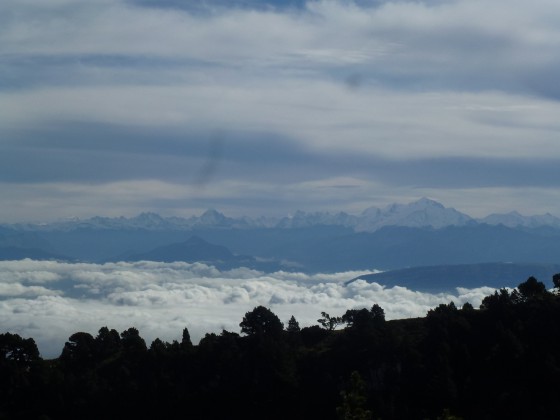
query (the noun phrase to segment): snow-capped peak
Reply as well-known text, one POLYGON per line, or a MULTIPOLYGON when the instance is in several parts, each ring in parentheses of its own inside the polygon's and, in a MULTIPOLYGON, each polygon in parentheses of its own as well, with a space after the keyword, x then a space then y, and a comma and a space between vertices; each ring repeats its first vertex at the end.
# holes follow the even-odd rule
POLYGON ((356 227, 356 230, 363 231, 373 231, 385 226, 394 225, 398 226, 421 227, 429 227, 440 228, 453 225, 463 225, 472 220, 469 216, 458 211, 452 208, 446 208, 439 202, 426 198, 422 198, 409 204, 393 204, 381 209, 370 208, 363 212, 360 221, 356 227))

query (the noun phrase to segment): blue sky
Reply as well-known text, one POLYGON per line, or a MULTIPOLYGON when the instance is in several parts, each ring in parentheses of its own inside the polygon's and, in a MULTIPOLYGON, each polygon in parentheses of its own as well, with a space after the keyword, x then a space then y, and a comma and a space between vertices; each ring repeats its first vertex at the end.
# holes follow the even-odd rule
POLYGON ((285 215, 298 209, 358 212, 366 208, 428 196, 477 217, 516 209, 526 214, 560 213, 560 121, 560 3, 549 0, 523 2, 516 0, 360 1, 146 0, 3 0, 0 9, 0 222, 51 220, 70 217, 134 215, 146 210, 168 215, 190 216, 212 206, 230 215, 285 215))

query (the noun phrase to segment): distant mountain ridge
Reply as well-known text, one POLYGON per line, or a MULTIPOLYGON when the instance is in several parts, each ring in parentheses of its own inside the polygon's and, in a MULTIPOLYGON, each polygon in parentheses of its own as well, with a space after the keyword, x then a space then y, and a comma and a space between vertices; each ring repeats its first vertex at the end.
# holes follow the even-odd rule
POLYGON ((129 218, 121 216, 116 218, 96 216, 86 220, 76 219, 46 223, 37 224, 29 223, 20 223, 9 225, 4 224, 3 226, 23 231, 67 231, 79 229, 97 229, 104 230, 117 229, 119 230, 124 229, 133 230, 137 229, 158 231, 165 230, 189 230, 193 228, 205 226, 210 227, 216 227, 239 228, 251 227, 256 224, 251 222, 246 218, 236 219, 228 217, 213 209, 209 209, 199 216, 193 216, 189 218, 173 217, 163 217, 156 213, 150 212, 146 212, 142 213, 137 216, 129 218))
POLYGON ((408 288, 412 290, 428 292, 454 292, 457 287, 469 288, 488 287, 498 288, 507 287, 514 288, 523 280, 533 276, 545 283, 549 287, 553 287, 551 279, 553 275, 560 272, 560 264, 499 263, 481 263, 477 264, 463 264, 413 267, 363 275, 351 280, 347 284, 360 280, 364 280, 370 283, 376 282, 387 287, 399 286, 408 288))
POLYGON ((515 211, 503 214, 492 214, 484 218, 477 220, 481 223, 484 223, 492 225, 503 225, 509 227, 520 227, 535 228, 544 226, 560 228, 560 219, 548 213, 543 215, 524 216, 515 211))
POLYGON ((234 255, 228 248, 224 246, 213 244, 197 236, 193 236, 185 241, 157 247, 149 251, 141 253, 129 255, 121 259, 129 262, 146 260, 147 261, 167 262, 169 263, 178 261, 192 263, 198 262, 215 266, 220 269, 229 269, 239 267, 243 267, 271 271, 275 271, 281 269, 280 265, 273 262, 259 261, 254 257, 242 255, 234 255))
POLYGON ((351 229, 356 232, 374 232, 386 226, 396 226, 422 228, 430 227, 436 229, 452 226, 462 226, 479 224, 502 225, 509 227, 524 227, 528 228, 547 227, 560 228, 560 218, 549 214, 529 216, 524 216, 515 211, 503 214, 492 214, 484 218, 476 219, 453 208, 447 207, 436 201, 426 198, 422 198, 407 204, 392 204, 383 208, 371 207, 356 216, 347 213, 311 212, 297 211, 292 216, 280 218, 268 218, 264 217, 254 218, 247 217, 231 218, 214 209, 207 210, 199 216, 192 216, 188 218, 174 217, 163 217, 155 213, 146 212, 132 218, 120 217, 113 218, 97 216, 86 220, 74 220, 37 224, 15 224, 2 226, 21 231, 69 231, 79 229, 94 229, 107 230, 116 229, 161 231, 170 230, 181 230, 188 231, 199 228, 245 229, 266 228, 291 229, 318 226, 339 226, 351 229))
POLYGON ((448 226, 463 226, 474 221, 471 217, 452 208, 446 208, 441 203, 425 198, 419 200, 406 205, 400 204, 393 204, 381 210, 374 207, 365 210, 362 215, 360 222, 356 227, 356 231, 362 231, 371 232, 385 226, 427 227, 440 228, 448 226))
MULTIPOLYGON (((309 213, 300 211, 291 216, 278 219, 262 218, 232 218, 212 209, 191 218, 163 217, 154 213, 143 213, 135 217, 96 217, 86 220, 72 220, 47 224, 21 224, 0 226, 0 259, 51 259, 100 263, 137 260, 201 262, 222 269, 245 267, 266 272, 282 270, 312 273, 342 272, 353 270, 392 270, 423 266, 442 266, 504 262, 523 264, 557 264, 560 257, 560 220, 550 215, 524 217, 517 212, 477 219, 424 197, 410 204, 394 204, 380 209, 371 207, 356 215, 323 212, 309 213)), ((399 272, 399 276, 405 279, 409 272, 399 272)), ((447 269, 444 274, 460 278, 447 269)), ((495 267, 483 266, 489 273, 495 267)))
POLYGON ((71 261, 71 258, 62 255, 51 253, 47 251, 41 249, 35 248, 27 248, 17 247, 7 246, 9 247, 0 246, 0 261, 19 260, 27 259, 38 260, 46 260, 67 261, 71 261))

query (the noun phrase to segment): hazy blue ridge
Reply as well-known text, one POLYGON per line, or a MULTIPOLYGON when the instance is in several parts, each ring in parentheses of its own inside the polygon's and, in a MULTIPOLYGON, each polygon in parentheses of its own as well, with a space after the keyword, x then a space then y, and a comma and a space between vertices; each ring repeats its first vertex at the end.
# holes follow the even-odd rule
POLYGON ((6 261, 13 260, 22 260, 24 259, 41 260, 73 261, 73 259, 69 257, 58 254, 52 253, 41 249, 35 248, 28 248, 12 247, 10 246, 6 247, 0 246, 0 260, 6 261))
POLYGON ((144 260, 162 262, 185 262, 192 263, 199 262, 215 266, 220 269, 229 269, 239 267, 243 267, 257 269, 263 269, 267 271, 274 271, 280 269, 280 265, 272 261, 257 261, 255 257, 244 255, 234 255, 227 247, 210 243, 197 236, 194 236, 183 242, 157 247, 147 252, 129 255, 123 258, 126 261, 140 261, 144 260))
POLYGON ((550 215, 525 217, 513 212, 503 216, 493 215, 482 223, 469 216, 426 198, 407 204, 394 204, 381 209, 370 207, 358 215, 320 212, 311 213, 297 212, 290 217, 277 219, 267 218, 229 217, 213 209, 189 218, 163 217, 154 213, 144 213, 132 218, 95 217, 85 220, 72 220, 43 224, 0 225, 0 247, 11 247, 36 250, 34 254, 30 252, 10 255, 26 258, 38 255, 37 250, 44 252, 46 258, 52 255, 88 262, 126 261, 135 260, 206 262, 221 268, 246 267, 269 271, 281 269, 312 273, 357 270, 390 270, 410 267, 505 262, 545 264, 557 264, 560 253, 560 230, 555 225, 557 219, 550 215))
POLYGON ((388 287, 399 286, 408 288, 412 290, 427 292, 455 292, 457 287, 470 288, 486 287, 498 288, 507 287, 514 288, 520 283, 520 279, 525 280, 532 276, 545 283, 548 288, 552 287, 552 276, 560 271, 560 264, 501 263, 494 263, 446 265, 413 267, 360 276, 347 282, 350 283, 360 279, 371 283, 375 282, 388 287))
MULTIPOLYGON (((76 260, 95 262, 126 260, 133 256, 139 256, 155 258, 154 254, 146 254, 157 248, 182 243, 195 234, 209 243, 225 247, 234 255, 248 256, 242 262, 261 261, 283 261, 283 267, 306 272, 327 272, 363 269, 376 269, 385 270, 419 266, 482 263, 489 262, 556 263, 560 254, 560 231, 552 228, 548 229, 509 228, 501 225, 468 225, 447 227, 442 229, 388 226, 373 232, 355 232, 351 229, 338 226, 320 226, 286 229, 275 228, 229 229, 202 227, 189 231, 171 230, 166 231, 102 229, 85 228, 69 231, 43 231, 37 238, 37 247, 28 237, 25 248, 35 248, 76 260), (49 243, 48 249, 42 248, 41 243, 49 243)), ((158 250, 157 258, 167 260, 162 253, 177 251, 175 246, 158 250)), ((241 259, 237 258, 229 261, 241 263, 241 259)), ((1 241, 0 246, 12 246, 1 241)))

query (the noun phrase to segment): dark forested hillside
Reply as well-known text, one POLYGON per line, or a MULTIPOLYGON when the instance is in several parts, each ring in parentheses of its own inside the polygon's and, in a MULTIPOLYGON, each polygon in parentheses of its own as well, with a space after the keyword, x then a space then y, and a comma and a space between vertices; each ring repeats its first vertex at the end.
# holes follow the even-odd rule
MULTIPOLYGON (((546 290, 544 284, 531 277, 512 291, 502 289, 484 299, 480 309, 475 310, 469 303, 458 309, 452 302, 431 310, 425 318, 385 321, 384 310, 374 303, 371 308, 347 310, 343 315, 322 313, 316 326, 301 328, 294 316, 284 325, 272 311, 260 306, 245 314, 240 323, 240 333, 224 331, 220 334, 208 334, 194 346, 185 327, 180 342, 167 343, 157 339, 148 345, 133 326, 122 333, 102 326, 96 336, 83 332, 72 333, 57 359, 41 360, 34 339, 8 333, 0 334, 0 418, 106 418, 184 418, 207 419, 242 418, 275 419, 298 418, 349 419, 551 419, 560 417, 560 408, 556 399, 560 371, 560 295, 546 290)), ((553 279, 556 287, 560 286, 560 274, 553 279)))

